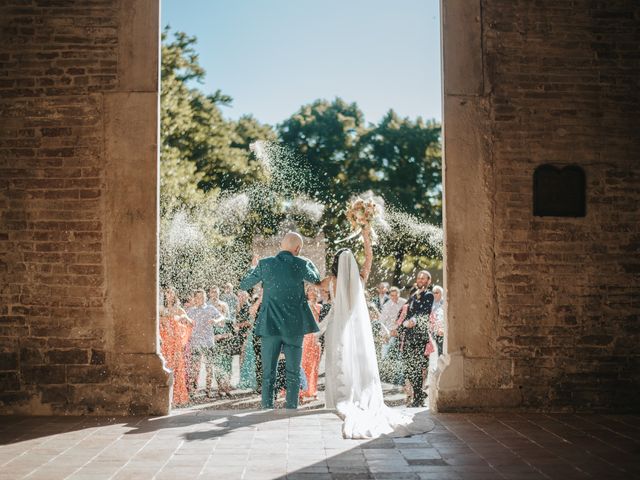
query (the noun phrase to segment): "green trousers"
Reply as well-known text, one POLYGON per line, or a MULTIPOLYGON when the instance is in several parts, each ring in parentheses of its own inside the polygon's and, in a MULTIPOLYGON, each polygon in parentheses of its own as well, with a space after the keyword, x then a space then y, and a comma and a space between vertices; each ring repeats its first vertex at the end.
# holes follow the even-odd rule
POLYGON ((276 379, 278 358, 281 351, 284 352, 285 358, 286 380, 286 409, 297 409, 298 403, 300 384, 300 371, 301 365, 303 336, 261 336, 262 343, 261 352, 263 373, 262 378, 262 408, 268 409, 273 408, 275 396, 274 388, 276 379))

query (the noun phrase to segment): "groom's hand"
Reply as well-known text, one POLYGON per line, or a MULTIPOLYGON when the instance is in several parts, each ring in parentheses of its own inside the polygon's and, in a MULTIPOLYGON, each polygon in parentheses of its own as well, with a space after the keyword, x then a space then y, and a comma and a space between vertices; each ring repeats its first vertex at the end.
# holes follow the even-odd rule
POLYGON ((258 265, 259 261, 259 256, 255 254, 254 254, 252 258, 251 266, 254 268, 258 265))

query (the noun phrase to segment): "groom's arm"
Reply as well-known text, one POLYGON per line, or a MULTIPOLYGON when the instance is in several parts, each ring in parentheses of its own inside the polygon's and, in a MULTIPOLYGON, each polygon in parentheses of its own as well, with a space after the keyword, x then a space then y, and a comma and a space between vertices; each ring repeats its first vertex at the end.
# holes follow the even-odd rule
POLYGON ((306 260, 305 269, 303 273, 304 277, 304 280, 308 282, 316 285, 320 284, 321 280, 320 274, 316 266, 310 260, 306 260))
POLYGON ((241 290, 247 291, 257 284, 262 281, 262 274, 261 263, 258 263, 255 267, 250 270, 241 281, 239 287, 240 291, 241 290))

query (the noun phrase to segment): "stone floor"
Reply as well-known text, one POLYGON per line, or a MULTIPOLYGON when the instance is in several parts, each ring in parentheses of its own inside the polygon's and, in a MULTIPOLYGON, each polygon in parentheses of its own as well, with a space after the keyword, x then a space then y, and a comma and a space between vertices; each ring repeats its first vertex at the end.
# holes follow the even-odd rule
POLYGON ((483 414, 430 414, 424 409, 417 415, 429 415, 436 425, 435 430, 419 436, 397 439, 384 438, 370 441, 343 440, 340 435, 340 421, 335 415, 324 410, 305 410, 289 416, 281 411, 259 412, 237 412, 190 408, 162 418, 139 417, 135 418, 32 418, 0 417, 0 479, 184 479, 199 478, 222 479, 466 479, 580 479, 584 478, 619 479, 640 478, 640 417, 607 415, 483 414))

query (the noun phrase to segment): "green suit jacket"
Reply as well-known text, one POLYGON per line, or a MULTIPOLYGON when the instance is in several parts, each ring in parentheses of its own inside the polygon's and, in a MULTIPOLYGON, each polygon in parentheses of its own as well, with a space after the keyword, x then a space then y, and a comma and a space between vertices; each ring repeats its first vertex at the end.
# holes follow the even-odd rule
POLYGON ((303 257, 297 257, 287 251, 281 251, 275 256, 262 259, 254 269, 250 270, 240 283, 240 289, 249 290, 258 283, 262 281, 263 289, 263 298, 259 314, 256 322, 255 333, 259 336, 299 336, 319 330, 306 298, 304 285, 304 281, 316 284, 320 282, 320 273, 311 261, 303 257))

